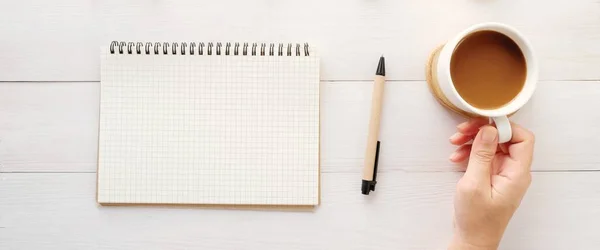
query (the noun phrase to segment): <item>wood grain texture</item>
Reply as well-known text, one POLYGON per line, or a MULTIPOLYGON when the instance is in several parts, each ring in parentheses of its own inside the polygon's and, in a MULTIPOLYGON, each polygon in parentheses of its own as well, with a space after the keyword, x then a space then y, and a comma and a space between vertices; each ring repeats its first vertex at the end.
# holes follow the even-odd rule
MULTIPOLYGON (((0 182, 0 249, 166 249, 417 249, 443 249, 452 235, 452 203, 455 184, 461 173, 384 173, 379 176, 377 191, 368 196, 360 195, 360 173, 323 173, 322 205, 311 212, 289 212, 246 210, 241 211, 184 207, 101 207, 94 202, 95 174, 1 174, 0 182)), ((600 210, 596 209, 600 201, 600 187, 597 183, 600 172, 584 173, 533 173, 533 183, 520 208, 508 228, 500 249, 518 250, 523 249, 594 249, 600 242, 597 233, 600 228, 600 210)))
POLYGON ((58 171, 95 172, 97 163, 99 112, 99 99, 100 89, 98 83, 0 83, 0 172, 9 171, 24 171, 53 172, 58 171))
POLYGON ((446 141, 462 118, 442 108, 429 93, 424 81, 426 60, 433 49, 469 25, 486 21, 504 22, 517 28, 530 40, 539 59, 541 81, 532 101, 512 118, 534 131, 537 137, 532 186, 506 233, 500 249, 514 250, 597 249, 600 220, 600 155, 596 152, 600 145, 600 112, 600 70, 600 3, 596 0, 515 1, 487 0, 448 1, 443 0, 399 1, 394 0, 216 1, 170 0, 148 1, 32 0, 0 2, 0 81, 19 81, 0 83, 0 249, 360 249, 444 249, 452 231, 452 196, 456 182, 461 175, 446 159, 453 149, 446 141), (113 40, 152 41, 306 41, 317 47, 321 56, 321 125, 322 205, 312 212, 242 211, 186 207, 102 207, 95 204, 99 83, 99 47, 113 40), (382 151, 377 191, 367 197, 360 195, 360 181, 367 131, 373 70, 381 53, 386 55, 388 79, 381 128, 382 151), (25 81, 52 81, 45 84, 25 81))
POLYGON ((322 80, 371 80, 378 55, 384 54, 389 64, 388 80, 424 80, 423 68, 429 54, 435 47, 470 25, 486 21, 504 22, 517 28, 530 40, 540 60, 540 76, 542 80, 599 80, 600 73, 594 65, 600 65, 600 4, 597 0, 459 1, 435 0, 408 1, 382 0, 375 1, 351 0, 341 3, 335 0, 277 1, 266 0, 256 1, 199 1, 191 0, 157 1, 34 0, 30 1, 13 1, 0 4, 0 81, 99 81, 99 47, 113 40, 138 41, 307 41, 318 47, 322 56, 322 80))
MULTIPOLYGON (((97 163, 98 107, 99 84, 95 82, 75 83, 0 83, 0 168, 0 172, 95 172, 97 163)), ((600 155, 596 152, 600 145, 600 130, 596 129, 600 121, 600 114, 596 110, 600 105, 600 83, 587 81, 551 81, 541 83, 531 102, 514 116, 512 120, 534 131, 537 137, 535 152, 534 171, 558 171, 600 170, 600 155)), ((382 113, 380 138, 381 142, 380 171, 407 171, 411 172, 454 171, 458 169, 446 159, 455 148, 448 143, 448 137, 455 132, 455 125, 463 121, 461 117, 444 109, 430 94, 425 82, 421 81, 387 82, 382 113)), ((372 88, 372 81, 359 82, 321 82, 321 172, 361 172, 363 163, 367 137, 372 88)))

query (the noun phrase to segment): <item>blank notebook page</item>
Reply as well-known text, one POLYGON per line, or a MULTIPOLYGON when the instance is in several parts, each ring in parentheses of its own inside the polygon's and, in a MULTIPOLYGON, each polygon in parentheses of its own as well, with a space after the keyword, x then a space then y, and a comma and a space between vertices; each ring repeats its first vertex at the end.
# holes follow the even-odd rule
POLYGON ((319 201, 319 60, 311 51, 311 56, 176 55, 111 53, 104 49, 102 55, 98 182, 97 199, 100 204, 236 204, 259 205, 317 205, 319 201))

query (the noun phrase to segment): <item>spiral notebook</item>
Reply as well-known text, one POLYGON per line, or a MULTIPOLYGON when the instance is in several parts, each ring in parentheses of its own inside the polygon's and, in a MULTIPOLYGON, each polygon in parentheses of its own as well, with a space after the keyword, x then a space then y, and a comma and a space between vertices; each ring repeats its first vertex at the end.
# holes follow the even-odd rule
POLYGON ((307 44, 258 43, 154 43, 113 42, 101 51, 101 86, 97 194, 99 204, 209 204, 232 205, 318 205, 319 199, 319 60, 315 49, 307 44))

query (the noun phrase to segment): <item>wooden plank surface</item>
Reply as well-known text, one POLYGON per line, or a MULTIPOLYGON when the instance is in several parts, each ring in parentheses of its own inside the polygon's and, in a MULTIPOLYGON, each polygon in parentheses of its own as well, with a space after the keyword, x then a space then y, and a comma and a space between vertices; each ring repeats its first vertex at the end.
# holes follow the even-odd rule
POLYGON ((350 0, 341 2, 332 0, 278 1, 265 0, 255 1, 236 1, 232 0, 210 1, 180 0, 175 1, 69 0, 35 0, 31 1, 11 1, 0 4, 0 81, 99 81, 99 47, 113 40, 136 41, 307 41, 318 47, 322 56, 322 80, 370 80, 379 55, 384 53, 390 66, 388 79, 413 80, 424 80, 422 69, 431 50, 461 30, 473 24, 486 21, 505 22, 517 28, 528 37, 540 59, 540 77, 544 80, 600 80, 600 72, 594 65, 600 65, 600 3, 596 0, 474 1, 421 0, 415 1, 380 0, 376 1, 350 0))
MULTIPOLYGON (((311 212, 244 210, 240 211, 184 207, 102 207, 95 204, 95 173, 71 174, 1 174, 0 182, 0 249, 242 249, 444 249, 452 233, 452 203, 455 184, 461 173, 381 173, 377 191, 370 196, 360 195, 360 173, 324 173, 322 181, 322 205, 311 212)), ((600 244, 597 233, 600 229, 600 210, 596 208, 600 201, 599 172, 583 173, 534 173, 532 185, 520 209, 509 226, 500 249, 544 249, 548 250, 589 249, 600 244)))
MULTIPOLYGON (((99 84, 95 82, 70 82, 66 83, 0 83, 0 172, 92 172, 96 171, 99 84)), ((514 116, 513 120, 534 131, 537 136, 534 171, 558 171, 600 170, 600 154, 596 153, 600 145, 600 130, 596 128, 600 121, 600 113, 596 110, 600 105, 600 83, 592 81, 550 81, 540 83, 539 88, 531 102, 514 116)), ((382 145, 380 171, 404 171, 419 172, 456 170, 447 158, 454 148, 448 143, 447 138, 453 133, 456 125, 465 119, 442 108, 429 93, 425 83, 421 81, 387 82, 383 108, 381 136, 382 145)), ((366 141, 372 82, 322 82, 321 113, 321 159, 323 172, 361 172, 366 141)))
POLYGON ((424 82, 424 63, 432 49, 469 25, 486 21, 504 22, 517 28, 530 40, 539 58, 541 82, 533 100, 512 118, 534 131, 537 137, 532 186, 506 233, 500 249, 597 249, 600 241, 597 235, 600 226, 600 153, 600 113, 596 110, 600 105, 600 2, 596 0, 460 1, 435 0, 405 1, 387 0, 221 1, 167 0, 154 1, 33 0, 0 2, 0 249, 392 249, 444 249, 452 232, 452 199, 455 183, 462 174, 446 159, 453 149, 446 141, 463 118, 446 111, 430 96, 424 82), (95 202, 95 182, 99 93, 99 47, 113 40, 138 41, 257 41, 308 42, 317 47, 321 56, 321 123, 322 205, 312 212, 213 209, 192 207, 100 207, 95 202), (378 191, 367 197, 358 194, 373 75, 378 56, 383 53, 386 57, 388 78, 381 130, 382 146, 378 191))

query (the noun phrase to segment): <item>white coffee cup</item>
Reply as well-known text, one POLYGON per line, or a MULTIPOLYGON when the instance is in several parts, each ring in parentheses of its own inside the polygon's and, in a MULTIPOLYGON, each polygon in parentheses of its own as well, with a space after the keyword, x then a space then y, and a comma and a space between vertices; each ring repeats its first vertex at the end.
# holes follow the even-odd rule
POLYGON ((482 23, 470 27, 460 33, 446 43, 440 51, 435 67, 436 79, 442 93, 451 104, 460 109, 466 112, 482 116, 489 117, 495 124, 498 130, 499 136, 499 143, 509 142, 512 137, 512 131, 508 116, 518 110, 528 102, 534 92, 538 78, 538 65, 530 44, 516 29, 501 23, 482 23), (523 88, 512 101, 499 108, 493 109, 480 109, 471 105, 463 99, 457 91, 453 83, 450 71, 450 63, 454 52, 459 43, 467 36, 475 32, 485 30, 498 32, 505 35, 511 39, 518 45, 524 56, 526 62, 527 72, 525 82, 523 88))

